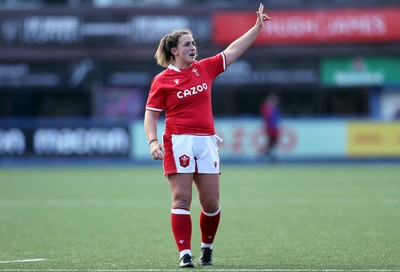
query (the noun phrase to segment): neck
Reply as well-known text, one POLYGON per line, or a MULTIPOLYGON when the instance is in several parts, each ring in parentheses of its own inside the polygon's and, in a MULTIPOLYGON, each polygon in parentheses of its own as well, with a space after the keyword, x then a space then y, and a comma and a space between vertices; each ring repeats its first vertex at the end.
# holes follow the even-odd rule
POLYGON ((188 69, 192 66, 193 63, 180 62, 176 62, 172 64, 177 68, 181 70, 188 69))

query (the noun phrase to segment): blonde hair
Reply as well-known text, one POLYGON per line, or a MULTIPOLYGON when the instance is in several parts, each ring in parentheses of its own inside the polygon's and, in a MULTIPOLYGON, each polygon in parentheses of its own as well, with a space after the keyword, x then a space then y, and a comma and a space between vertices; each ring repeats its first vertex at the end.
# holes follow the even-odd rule
POLYGON ((160 40, 159 45, 155 54, 155 58, 157 62, 157 64, 165 68, 174 61, 174 56, 171 51, 172 48, 176 48, 178 45, 179 38, 183 35, 189 35, 193 36, 191 31, 187 29, 182 29, 180 30, 176 30, 171 33, 166 35, 160 40))

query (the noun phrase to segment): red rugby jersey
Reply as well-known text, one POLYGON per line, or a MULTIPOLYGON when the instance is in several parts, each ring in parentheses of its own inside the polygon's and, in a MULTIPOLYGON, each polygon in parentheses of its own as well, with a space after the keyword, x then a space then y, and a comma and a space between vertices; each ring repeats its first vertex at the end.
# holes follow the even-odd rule
POLYGON ((226 63, 224 53, 220 53, 212 57, 204 59, 194 63, 189 69, 178 69, 172 65, 153 78, 146 106, 146 110, 157 111, 165 111, 166 122, 165 127, 165 132, 171 134, 181 134, 210 135, 215 134, 214 123, 212 113, 211 92, 213 79, 226 70, 226 63))

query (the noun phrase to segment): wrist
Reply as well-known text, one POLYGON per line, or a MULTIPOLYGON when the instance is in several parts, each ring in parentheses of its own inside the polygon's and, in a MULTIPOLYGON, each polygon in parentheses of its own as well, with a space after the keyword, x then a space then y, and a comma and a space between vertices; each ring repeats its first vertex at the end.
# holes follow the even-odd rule
POLYGON ((153 139, 149 142, 149 146, 153 143, 158 142, 158 139, 153 139))

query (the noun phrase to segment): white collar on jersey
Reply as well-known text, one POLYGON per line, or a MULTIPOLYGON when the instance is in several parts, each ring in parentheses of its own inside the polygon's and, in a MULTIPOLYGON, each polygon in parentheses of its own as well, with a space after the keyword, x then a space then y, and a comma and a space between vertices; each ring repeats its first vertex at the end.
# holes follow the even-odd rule
POLYGON ((177 72, 181 72, 179 69, 172 64, 169 64, 167 68, 171 70, 173 70, 177 72))

